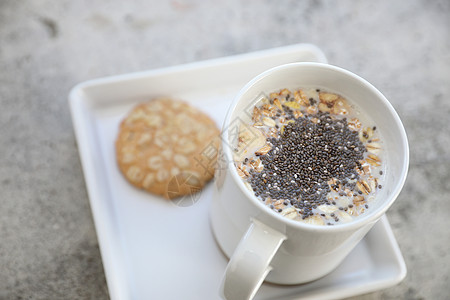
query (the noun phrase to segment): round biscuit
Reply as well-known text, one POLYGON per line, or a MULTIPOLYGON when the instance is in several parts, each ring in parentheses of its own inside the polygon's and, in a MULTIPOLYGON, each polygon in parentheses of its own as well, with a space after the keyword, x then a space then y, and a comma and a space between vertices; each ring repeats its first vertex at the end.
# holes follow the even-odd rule
POLYGON ((159 98, 137 105, 121 122, 116 142, 116 157, 119 168, 126 179, 132 184, 137 187, 169 199, 200 191, 207 182, 213 177, 216 163, 220 138, 219 137, 220 132, 213 120, 203 112, 182 101, 168 98, 159 98))

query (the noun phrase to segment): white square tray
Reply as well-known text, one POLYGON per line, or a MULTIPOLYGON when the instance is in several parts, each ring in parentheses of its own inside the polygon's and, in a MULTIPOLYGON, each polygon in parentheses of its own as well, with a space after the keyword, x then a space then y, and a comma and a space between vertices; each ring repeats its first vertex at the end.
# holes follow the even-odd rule
MULTIPOLYGON (((116 165, 114 143, 120 121, 135 104, 159 95, 168 95, 185 100, 212 116, 220 127, 230 102, 244 84, 256 75, 269 68, 286 63, 304 61, 326 62, 326 58, 318 48, 312 45, 296 45, 162 69, 88 81, 75 86, 70 93, 69 99, 76 136, 109 289, 110 297, 116 299, 218 299, 218 288, 227 260, 217 246, 212 235, 208 219, 212 190, 211 184, 204 189, 198 202, 188 207, 176 206, 171 202, 148 194, 133 187, 124 180, 116 165)), ((330 299, 347 297, 388 287, 399 283, 406 274, 405 264, 388 222, 385 216, 367 235, 334 273, 312 283, 294 286, 280 286, 264 283, 256 297, 258 299, 330 299)))

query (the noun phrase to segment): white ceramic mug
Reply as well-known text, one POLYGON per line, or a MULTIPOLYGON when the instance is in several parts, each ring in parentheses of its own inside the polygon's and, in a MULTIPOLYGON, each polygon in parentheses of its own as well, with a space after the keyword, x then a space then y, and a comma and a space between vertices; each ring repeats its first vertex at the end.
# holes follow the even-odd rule
POLYGON ((398 115, 385 97, 372 85, 360 77, 348 71, 331 65, 316 63, 294 63, 276 67, 261 74, 249 82, 240 92, 232 104, 225 120, 222 135, 222 158, 216 174, 214 196, 210 214, 212 228, 217 241, 223 251, 230 259, 221 286, 221 295, 227 299, 252 299, 264 280, 279 284, 299 284, 315 280, 324 276, 334 270, 380 218, 392 204, 400 192, 406 178, 409 158, 409 152, 406 134, 398 115), (238 175, 233 162, 232 146, 237 135, 231 133, 236 131, 236 120, 242 120, 243 111, 247 109, 261 93, 269 93, 287 87, 312 87, 338 93, 356 103, 375 123, 383 138, 387 167, 384 187, 378 193, 370 209, 363 215, 348 223, 331 226, 311 225, 286 218, 270 210, 247 189, 238 175))

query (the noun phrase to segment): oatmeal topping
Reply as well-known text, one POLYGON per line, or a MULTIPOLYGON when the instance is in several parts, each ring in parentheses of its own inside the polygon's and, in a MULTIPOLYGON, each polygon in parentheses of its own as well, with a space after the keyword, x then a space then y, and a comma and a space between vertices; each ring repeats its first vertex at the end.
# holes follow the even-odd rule
POLYGON ((381 157, 382 145, 375 126, 366 127, 354 113, 354 108, 346 99, 337 94, 318 90, 313 91, 298 90, 293 93, 286 88, 257 103, 253 109, 252 123, 246 126, 246 130, 242 130, 236 150, 242 155, 235 157, 238 173, 249 189, 271 209, 290 219, 318 225, 331 225, 348 222, 365 211, 378 190, 382 187, 379 183, 383 174, 381 157), (250 143, 253 149, 248 149, 250 143))

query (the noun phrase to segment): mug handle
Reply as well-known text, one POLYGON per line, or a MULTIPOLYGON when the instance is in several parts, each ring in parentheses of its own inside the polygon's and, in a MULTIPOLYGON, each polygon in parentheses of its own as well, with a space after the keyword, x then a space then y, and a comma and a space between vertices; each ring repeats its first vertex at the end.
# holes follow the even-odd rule
POLYGON ((270 227, 253 218, 247 231, 240 241, 231 258, 226 268, 220 289, 223 297, 228 300, 235 300, 252 299, 261 285, 265 278, 272 268, 269 264, 282 243, 286 238, 286 236, 270 227))

